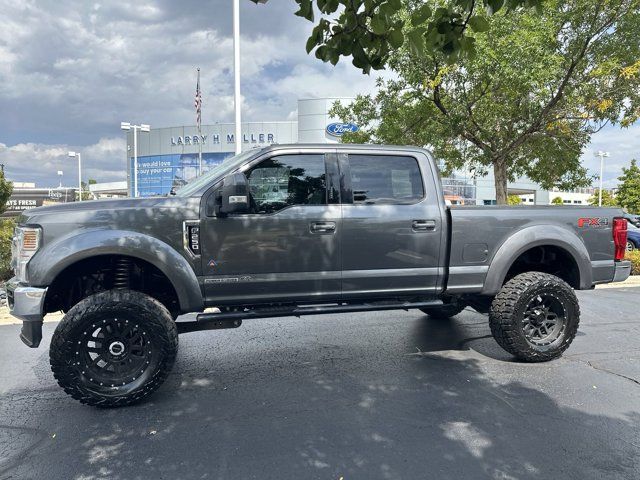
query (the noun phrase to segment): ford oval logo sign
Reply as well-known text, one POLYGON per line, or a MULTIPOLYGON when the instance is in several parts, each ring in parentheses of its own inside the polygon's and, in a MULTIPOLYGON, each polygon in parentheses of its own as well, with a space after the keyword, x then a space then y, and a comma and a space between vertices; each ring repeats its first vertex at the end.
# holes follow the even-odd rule
POLYGON ((358 126, 352 123, 330 123, 326 128, 326 132, 330 135, 334 136, 339 137, 343 136, 343 134, 356 132, 359 130, 358 126))

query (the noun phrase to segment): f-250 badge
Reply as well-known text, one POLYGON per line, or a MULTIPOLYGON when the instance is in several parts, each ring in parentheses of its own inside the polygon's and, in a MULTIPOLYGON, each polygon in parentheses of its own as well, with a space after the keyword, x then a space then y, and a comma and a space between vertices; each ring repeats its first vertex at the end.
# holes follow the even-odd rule
POLYGON ((585 217, 583 218, 579 218, 577 224, 578 228, 584 228, 588 227, 593 228, 603 228, 609 225, 609 218, 593 217, 585 217))

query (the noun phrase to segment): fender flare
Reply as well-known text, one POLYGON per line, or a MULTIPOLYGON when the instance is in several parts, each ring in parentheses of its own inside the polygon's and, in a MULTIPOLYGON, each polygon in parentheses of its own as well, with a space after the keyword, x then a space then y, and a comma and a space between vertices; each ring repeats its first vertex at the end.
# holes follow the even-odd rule
POLYGON ((157 267, 169 280, 176 291, 182 312, 198 312, 203 310, 204 304, 200 285, 193 269, 184 257, 168 244, 154 237, 138 232, 123 230, 102 230, 98 229, 63 237, 50 244, 46 244, 37 253, 28 264, 29 281, 34 286, 49 286, 64 269, 79 261, 100 255, 124 255, 143 260, 157 267))
POLYGON ((509 270, 517 258, 526 251, 537 246, 548 245, 558 247, 566 251, 575 261, 579 271, 579 289, 589 289, 592 284, 592 273, 590 256, 584 244, 579 236, 567 229, 557 225, 533 225, 520 230, 509 237, 498 249, 492 259, 485 280, 482 295, 496 295, 500 289, 509 270))

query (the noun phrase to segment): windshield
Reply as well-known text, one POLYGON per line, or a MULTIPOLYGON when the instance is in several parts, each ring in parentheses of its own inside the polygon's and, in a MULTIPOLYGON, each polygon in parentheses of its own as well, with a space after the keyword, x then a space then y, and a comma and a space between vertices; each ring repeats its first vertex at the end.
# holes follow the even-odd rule
POLYGON ((218 177, 232 171, 258 152, 258 149, 252 149, 226 159, 211 169, 209 171, 193 180, 176 191, 176 196, 187 197, 192 195, 208 185, 218 177))

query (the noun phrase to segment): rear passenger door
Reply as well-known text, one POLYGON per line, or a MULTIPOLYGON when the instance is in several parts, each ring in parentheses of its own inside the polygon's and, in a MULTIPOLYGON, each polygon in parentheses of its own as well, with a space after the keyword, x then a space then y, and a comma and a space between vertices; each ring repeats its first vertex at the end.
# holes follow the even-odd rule
POLYGON ((342 208, 342 290, 344 299, 366 297, 430 296, 435 295, 442 270, 440 266, 442 222, 440 206, 426 155, 422 159, 422 168, 418 158, 408 153, 391 154, 373 153, 338 154, 338 161, 340 169, 342 208))

